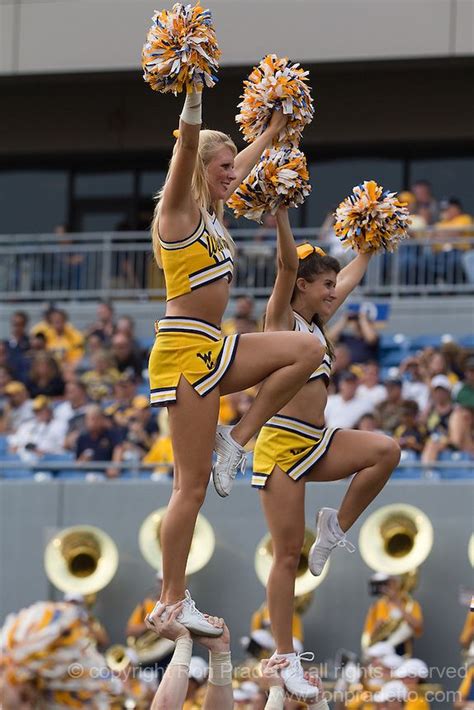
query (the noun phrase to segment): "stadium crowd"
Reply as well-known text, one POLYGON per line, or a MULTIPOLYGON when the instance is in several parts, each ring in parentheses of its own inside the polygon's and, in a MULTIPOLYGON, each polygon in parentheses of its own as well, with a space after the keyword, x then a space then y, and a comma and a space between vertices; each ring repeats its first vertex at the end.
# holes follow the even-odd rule
MULTIPOLYGON (((0 433, 3 454, 34 465, 46 458, 65 455, 82 462, 111 462, 105 471, 108 477, 119 477, 123 468, 115 465, 119 462, 157 464, 157 474, 172 473, 173 455, 167 425, 167 411, 152 409, 148 404, 147 364, 148 350, 136 337, 133 317, 116 317, 111 303, 98 303, 96 321, 83 332, 74 327, 63 309, 49 307, 42 321, 31 326, 26 312, 18 311, 12 314, 8 339, 0 343, 0 433)), ((448 452, 460 452, 468 459, 474 452, 472 433, 474 413, 474 353, 452 342, 426 347, 400 361, 395 368, 381 368, 379 362, 379 332, 367 314, 348 310, 329 331, 336 353, 326 415, 328 425, 386 432, 398 440, 406 459, 432 463, 448 452)), ((260 330, 261 322, 254 314, 254 301, 248 297, 239 297, 233 317, 222 324, 226 333, 260 330)), ((239 419, 249 406, 255 393, 247 391, 221 398, 221 423, 230 424, 239 419)))

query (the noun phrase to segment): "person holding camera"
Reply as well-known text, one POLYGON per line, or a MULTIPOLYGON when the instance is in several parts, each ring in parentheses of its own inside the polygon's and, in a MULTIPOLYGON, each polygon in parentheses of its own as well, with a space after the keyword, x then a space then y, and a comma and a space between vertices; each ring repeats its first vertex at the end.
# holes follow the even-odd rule
POLYGON ((366 617, 362 638, 362 647, 365 652, 377 643, 382 642, 390 644, 398 655, 412 656, 413 644, 413 639, 422 635, 423 631, 423 616, 420 604, 405 590, 400 577, 396 576, 389 576, 382 573, 375 573, 369 581, 369 591, 371 595, 379 597, 370 607, 366 617))
POLYGON ((377 361, 379 348, 379 336, 372 322, 364 310, 361 309, 357 312, 350 310, 345 312, 338 322, 328 329, 328 335, 333 345, 344 344, 349 348, 352 363, 362 364, 371 361, 377 361))

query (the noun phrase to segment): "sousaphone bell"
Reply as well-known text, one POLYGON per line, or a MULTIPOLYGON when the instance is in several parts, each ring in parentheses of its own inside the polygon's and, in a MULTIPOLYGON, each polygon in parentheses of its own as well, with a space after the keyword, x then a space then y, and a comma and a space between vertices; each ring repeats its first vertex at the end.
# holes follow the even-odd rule
POLYGON ((53 585, 63 592, 74 592, 84 595, 94 594, 108 585, 117 571, 119 558, 117 548, 111 537, 98 527, 89 525, 76 525, 62 530, 54 535, 45 548, 44 563, 46 574, 53 585))

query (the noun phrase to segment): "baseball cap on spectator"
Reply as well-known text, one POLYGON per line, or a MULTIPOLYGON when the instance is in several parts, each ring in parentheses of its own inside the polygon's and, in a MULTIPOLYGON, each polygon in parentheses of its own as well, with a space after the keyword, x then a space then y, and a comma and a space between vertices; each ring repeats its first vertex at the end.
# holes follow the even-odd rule
POLYGON ((399 668, 403 663, 403 658, 395 653, 391 653, 386 655, 381 658, 381 664, 386 668, 392 671, 399 668))
POLYGON ((399 377, 393 376, 392 376, 385 379, 384 384, 387 386, 394 385, 392 386, 397 386, 401 387, 402 385, 402 381, 399 377))
POLYGON ((44 395, 39 395, 33 399, 32 408, 34 412, 37 412, 47 407, 49 408, 50 406, 50 402, 49 398, 44 395))
POLYGON ((396 700, 404 702, 408 699, 408 690, 403 682, 399 680, 387 682, 381 689, 380 691, 374 694, 373 699, 374 703, 379 703, 396 700))
POLYGON ((387 642, 382 641, 374 644, 366 649, 366 655, 370 658, 382 658, 387 655, 392 655, 395 653, 393 645, 387 642))
POLYGON ((132 403, 132 407, 136 409, 145 409, 149 407, 149 402, 148 398, 144 395, 138 395, 133 398, 132 403))
POLYGON ((358 379, 358 377, 356 373, 350 370, 344 370, 340 375, 339 381, 354 381, 358 379))
POLYGON ((405 678, 425 678, 429 675, 428 667, 425 662, 420 659, 415 658, 411 658, 406 660, 394 671, 393 676, 398 679, 405 678))
POLYGON ((188 676, 196 681, 201 684, 207 680, 209 669, 207 662, 203 658, 196 656, 192 656, 190 661, 189 668, 188 676))
POLYGON ((4 390, 6 395, 13 395, 21 393, 26 391, 26 387, 22 382, 16 381, 12 381, 6 385, 4 390))
POLYGON ((452 388, 451 384, 447 376, 442 374, 438 374, 432 378, 430 384, 433 389, 438 388, 442 388, 450 392, 452 388))

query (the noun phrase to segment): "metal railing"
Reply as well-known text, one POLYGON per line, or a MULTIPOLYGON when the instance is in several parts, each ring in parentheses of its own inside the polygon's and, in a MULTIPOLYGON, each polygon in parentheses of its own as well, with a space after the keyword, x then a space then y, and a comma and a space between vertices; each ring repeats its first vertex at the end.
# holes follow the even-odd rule
MULTIPOLYGON (((129 298, 146 300, 165 297, 163 274, 154 264, 148 232, 110 232, 92 234, 84 233, 61 235, 49 234, 27 235, 0 235, 0 296, 4 301, 65 300, 79 300, 103 298, 129 298)), ((472 227, 464 230, 425 230, 413 233, 395 254, 383 253, 374 257, 359 290, 361 296, 398 296, 424 294, 465 294, 474 292, 474 240, 472 227)), ((262 230, 245 229, 232 231, 237 247, 237 267, 233 285, 233 295, 250 293, 257 297, 268 297, 275 279, 275 234, 268 231, 263 237, 262 230)), ((294 229, 295 237, 298 241, 306 240, 316 243, 345 262, 350 259, 349 253, 342 254, 337 238, 326 240, 319 229, 294 229)))
MULTIPOLYGON (((124 461, 122 462, 92 462, 82 462, 68 459, 61 461, 38 461, 34 463, 20 461, 0 461, 0 480, 23 480, 25 471, 33 475, 49 473, 49 478, 54 478, 56 473, 66 471, 81 474, 85 477, 89 474, 89 480, 104 480, 106 469, 117 469, 122 473, 126 472, 129 478, 140 478, 141 474, 148 473, 156 473, 163 481, 171 479, 173 465, 158 462, 150 463, 124 461), (18 479, 15 479, 15 470, 19 473, 18 479)), ((396 471, 401 472, 411 472, 411 477, 415 480, 437 481, 443 479, 443 472, 457 473, 462 474, 457 479, 455 475, 446 480, 474 480, 474 460, 438 461, 427 464, 420 461, 403 460, 398 463, 396 471), (420 471, 421 476, 418 478, 415 472, 420 471)), ((237 477, 237 482, 250 482, 251 472, 245 475, 237 477)), ((250 459, 248 468, 250 472, 252 467, 250 459)), ((37 480, 44 480, 42 474, 37 480)), ((121 479, 119 474, 116 479, 121 479)), ((114 477, 108 480, 116 480, 114 477)))

